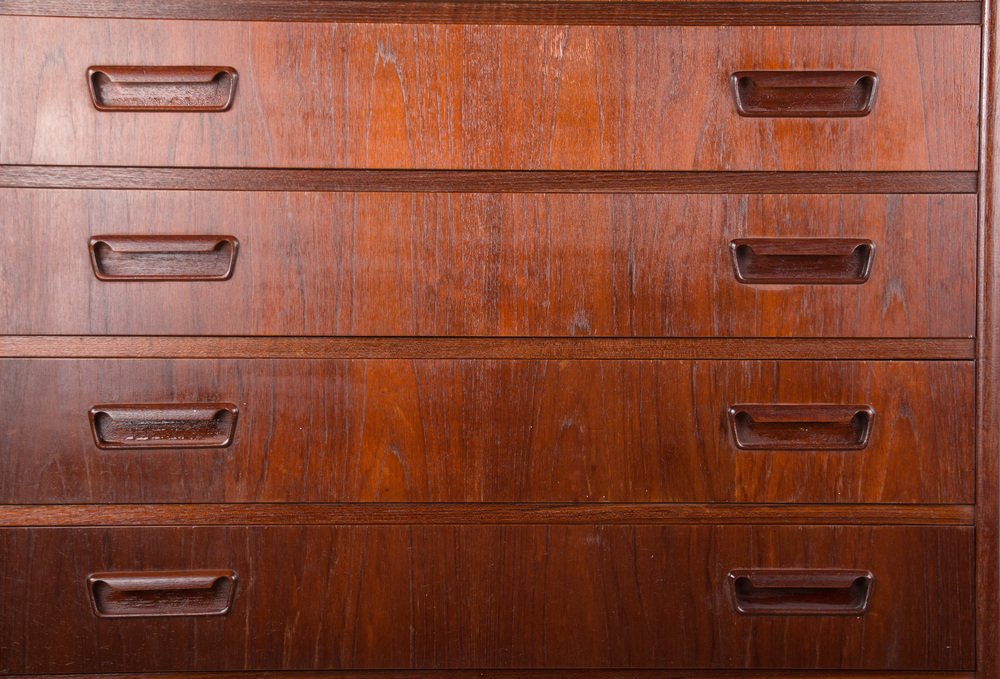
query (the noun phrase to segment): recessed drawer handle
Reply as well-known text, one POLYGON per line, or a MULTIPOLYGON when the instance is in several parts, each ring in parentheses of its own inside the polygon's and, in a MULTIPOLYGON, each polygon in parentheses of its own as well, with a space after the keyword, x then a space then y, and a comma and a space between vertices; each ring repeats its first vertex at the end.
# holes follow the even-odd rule
POLYGON ((731 241, 729 248, 737 281, 746 284, 863 284, 870 278, 875 247, 871 240, 851 239, 739 239, 731 241))
POLYGON ((737 110, 741 116, 756 117, 859 117, 866 116, 872 111, 878 87, 878 75, 869 71, 740 71, 731 75, 737 110))
POLYGON ((769 570, 742 569, 729 572, 728 576, 736 612, 747 615, 862 615, 868 611, 874 580, 873 575, 869 571, 809 569, 777 569, 769 570))
POLYGON ((736 447, 745 450, 861 450, 869 444, 875 412, 871 407, 866 405, 768 405, 745 404, 729 406, 728 413, 730 427, 736 447))
POLYGON ((236 574, 228 569, 184 572, 122 572, 93 574, 88 579, 89 591, 95 614, 100 617, 163 617, 223 615, 230 610, 236 583, 236 574))
POLYGON ((238 240, 230 236, 94 236, 89 244, 92 265, 96 277, 101 280, 111 281, 158 280, 178 280, 193 281, 226 280, 232 276, 238 248, 238 240))
POLYGON ((233 404, 212 404, 147 404, 125 405, 97 405, 90 410, 90 422, 96 445, 102 449, 198 448, 223 448, 232 444, 239 409, 233 404))
POLYGON ((94 66, 89 68, 87 76, 94 106, 101 111, 177 111, 200 112, 226 111, 232 106, 237 80, 237 72, 231 67, 127 66, 94 66))

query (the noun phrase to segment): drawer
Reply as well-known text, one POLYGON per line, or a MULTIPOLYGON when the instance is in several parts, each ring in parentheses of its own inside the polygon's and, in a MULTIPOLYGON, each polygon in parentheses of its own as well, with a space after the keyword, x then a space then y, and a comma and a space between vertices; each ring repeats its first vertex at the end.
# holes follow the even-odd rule
POLYGON ((976 198, 972 195, 645 195, 161 192, 10 189, 0 191, 5 253, 0 260, 0 332, 10 334, 624 336, 970 337, 975 333, 976 198))
POLYGON ((108 502, 487 502, 526 501, 972 503, 974 490, 974 363, 966 362, 399 360, 80 360, 6 359, 1 362, 0 501, 11 503, 108 502))
POLYGON ((184 670, 366 668, 718 668, 971 669, 974 665, 973 530, 960 527, 873 527, 464 525, 460 526, 371 526, 4 529, 0 533, 3 669, 7 672, 111 672, 184 670))
POLYGON ((6 47, 0 57, 0 134, 0 164, 261 167, 624 170, 975 170, 977 166, 980 34, 979 26, 799 27, 681 27, 433 25, 161 21, 19 17, 0 17, 6 47), (804 117, 745 117, 737 110, 737 92, 746 111, 772 113, 766 102, 775 99, 804 117), (792 76, 767 74, 734 79, 734 74, 757 71, 793 72, 792 76), (139 66, 174 67, 154 73, 119 68, 139 66), (804 111, 803 102, 832 99, 813 112, 804 111))

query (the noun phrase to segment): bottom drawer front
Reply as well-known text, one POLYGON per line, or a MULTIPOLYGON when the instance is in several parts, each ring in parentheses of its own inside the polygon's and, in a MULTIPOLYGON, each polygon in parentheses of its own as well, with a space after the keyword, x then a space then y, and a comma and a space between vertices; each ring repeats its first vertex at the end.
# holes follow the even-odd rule
POLYGON ((0 642, 5 672, 98 672, 150 670, 507 667, 965 669, 973 667, 973 529, 940 527, 598 526, 588 525, 466 526, 369 526, 7 529, 0 531, 0 642))

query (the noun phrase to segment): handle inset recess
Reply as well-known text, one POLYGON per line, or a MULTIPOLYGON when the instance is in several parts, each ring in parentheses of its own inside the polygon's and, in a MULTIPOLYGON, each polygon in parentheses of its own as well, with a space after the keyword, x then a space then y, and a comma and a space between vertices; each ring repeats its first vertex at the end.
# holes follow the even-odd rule
POLYGON ((874 105, 878 84, 878 75, 870 71, 742 71, 733 73, 731 77, 737 111, 741 116, 754 117, 862 117, 870 114, 874 105))
POLYGON ((736 612, 747 615, 864 615, 868 609, 874 582, 872 573, 865 571, 830 569, 774 569, 768 570, 741 569, 728 572, 728 578, 736 612))
POLYGON ((103 449, 199 448, 224 448, 232 444, 239 410, 234 404, 154 404, 98 405, 89 410, 92 431, 97 447, 103 449))
POLYGON ((219 112, 228 110, 232 106, 237 80, 237 73, 234 68, 211 66, 94 66, 88 69, 87 75, 93 104, 99 111, 124 111, 135 112, 156 111, 219 112))
POLYGON ((91 237, 89 244, 92 267, 97 278, 106 281, 133 281, 137 280, 156 281, 182 280, 187 281, 216 281, 229 279, 233 271, 239 243, 236 238, 229 236, 128 236, 112 235, 91 237))
POLYGON ((235 590, 236 574, 229 570, 207 570, 201 571, 167 572, 122 572, 93 574, 88 579, 88 587, 95 614, 99 617, 163 617, 224 615, 230 610, 235 590))
POLYGON ((761 239, 737 239, 730 242, 729 248, 737 281, 746 284, 862 284, 870 279, 875 247, 873 241, 861 239, 802 239, 765 238, 761 239))
POLYGON ((870 439, 875 413, 871 406, 865 405, 761 404, 732 405, 728 409, 728 418, 733 439, 737 448, 745 450, 860 450, 866 448, 870 439))

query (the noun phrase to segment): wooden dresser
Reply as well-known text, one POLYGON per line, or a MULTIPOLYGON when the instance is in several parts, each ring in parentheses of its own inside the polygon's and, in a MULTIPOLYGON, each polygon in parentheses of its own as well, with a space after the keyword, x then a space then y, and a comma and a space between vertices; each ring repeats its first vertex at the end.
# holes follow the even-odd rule
POLYGON ((235 677, 711 679, 1000 678, 1000 280, 996 1, 730 1, 0 0, 0 675, 235 677))

